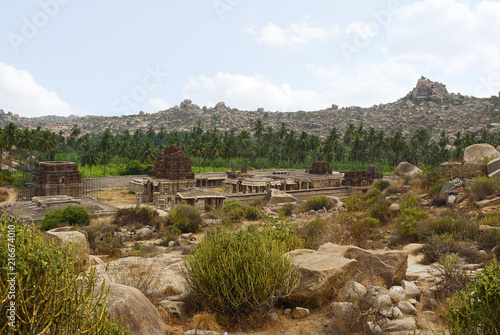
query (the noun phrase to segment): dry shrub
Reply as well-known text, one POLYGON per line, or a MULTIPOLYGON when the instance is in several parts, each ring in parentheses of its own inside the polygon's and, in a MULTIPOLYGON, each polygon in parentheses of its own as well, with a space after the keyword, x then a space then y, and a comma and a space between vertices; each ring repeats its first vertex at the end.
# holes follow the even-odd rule
POLYGON ((334 216, 329 226, 329 233, 325 242, 330 242, 342 245, 355 245, 362 248, 366 248, 369 244, 369 240, 375 236, 376 229, 369 227, 373 223, 369 220, 363 220, 363 218, 350 213, 342 212, 335 216, 334 216))
POLYGON ((500 177, 494 176, 490 178, 486 176, 482 176, 476 178, 470 183, 469 188, 473 200, 479 201, 484 199, 488 196, 493 195, 497 195, 500 191, 500 177))
POLYGON ((208 312, 201 312, 203 313, 196 314, 193 318, 190 325, 190 329, 203 330, 209 330, 217 332, 221 332, 222 331, 222 327, 217 323, 216 315, 208 312))
POLYGON ((137 257, 132 264, 126 268, 121 267, 116 264, 111 263, 107 263, 106 270, 112 280, 117 283, 133 287, 140 291, 153 303, 157 303, 165 297, 180 294, 177 290, 171 286, 163 287, 160 286, 162 282, 161 279, 166 269, 166 267, 161 266, 159 262, 155 262, 154 258, 150 259, 145 259, 137 257))
POLYGON ((150 209, 146 207, 141 207, 139 208, 129 208, 119 209, 114 217, 113 224, 120 226, 134 226, 137 228, 141 228, 146 225, 154 225, 155 221, 154 219, 158 216, 158 212, 150 209))

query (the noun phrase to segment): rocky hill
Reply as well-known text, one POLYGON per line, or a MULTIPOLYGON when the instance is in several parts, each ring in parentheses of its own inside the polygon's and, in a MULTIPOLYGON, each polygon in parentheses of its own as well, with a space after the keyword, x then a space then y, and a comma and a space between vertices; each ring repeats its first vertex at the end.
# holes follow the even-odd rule
POLYGON ((190 130, 200 121, 203 128, 208 129, 215 127, 222 131, 233 129, 237 132, 243 129, 250 130, 255 120, 261 118, 267 126, 272 125, 276 130, 283 121, 292 129, 299 132, 304 130, 324 138, 333 125, 342 133, 350 122, 357 126, 361 124, 366 128, 372 127, 378 130, 384 130, 388 135, 397 130, 407 134, 417 128, 426 127, 434 138, 443 130, 452 133, 467 131, 477 133, 488 129, 491 133, 500 134, 500 98, 496 96, 489 98, 477 98, 448 92, 445 85, 421 77, 414 88, 404 97, 392 103, 375 105, 368 108, 355 106, 339 108, 335 104, 330 108, 317 111, 277 112, 265 111, 262 107, 255 111, 245 111, 227 106, 221 101, 214 107, 199 107, 187 99, 178 106, 152 114, 141 112, 137 115, 117 116, 113 117, 95 116, 75 117, 74 115, 67 117, 48 116, 36 118, 19 117, 11 112, 6 113, 0 109, 0 125, 4 126, 7 122, 15 122, 19 127, 40 128, 58 132, 62 130, 67 137, 73 124, 78 124, 83 134, 89 132, 99 132, 109 127, 113 133, 119 133, 127 129, 132 132, 138 129, 145 131, 151 127, 157 130, 162 126, 167 130, 190 130))

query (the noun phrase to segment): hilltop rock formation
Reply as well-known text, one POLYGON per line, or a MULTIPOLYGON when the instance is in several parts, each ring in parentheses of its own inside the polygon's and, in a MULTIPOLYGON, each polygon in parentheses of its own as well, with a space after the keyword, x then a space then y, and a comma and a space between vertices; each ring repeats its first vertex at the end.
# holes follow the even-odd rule
POLYGON ((419 102, 426 101, 441 102, 449 99, 449 94, 446 88, 446 86, 440 83, 430 81, 430 80, 422 76, 418 81, 416 86, 406 97, 411 100, 419 102))

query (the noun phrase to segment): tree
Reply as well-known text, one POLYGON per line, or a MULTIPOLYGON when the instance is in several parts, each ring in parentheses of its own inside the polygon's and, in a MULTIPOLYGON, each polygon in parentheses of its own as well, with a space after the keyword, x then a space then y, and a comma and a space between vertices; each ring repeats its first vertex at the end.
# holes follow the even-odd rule
POLYGON ((200 161, 201 157, 205 154, 206 150, 206 148, 205 143, 201 140, 200 136, 196 136, 193 141, 192 143, 191 150, 190 149, 191 153, 192 154, 197 157, 198 157, 198 167, 200 167, 200 161))
POLYGON ((261 149, 262 139, 264 131, 264 126, 262 121, 259 117, 255 122, 253 127, 252 130, 254 133, 254 137, 257 141, 258 147, 259 167, 260 166, 261 158, 261 149))
POLYGON ((155 162, 157 158, 157 153, 153 143, 151 139, 148 138, 142 147, 142 150, 140 150, 138 157, 141 162, 146 164, 155 162))
POLYGON ((238 138, 239 147, 241 150, 243 157, 243 162, 245 165, 245 160, 247 151, 250 147, 251 143, 250 139, 250 135, 246 130, 242 130, 239 135, 238 138))
POLYGON ((90 141, 85 141, 80 147, 81 151, 80 158, 80 164, 83 166, 89 166, 90 172, 90 177, 92 177, 92 166, 98 165, 97 164, 98 158, 96 149, 92 144, 90 141))
POLYGON ((50 152, 57 144, 57 140, 55 134, 49 131, 40 131, 36 133, 37 150, 41 152, 49 154, 48 155, 47 160, 51 161, 50 160, 50 152))
POLYGON ((13 122, 9 122, 4 128, 2 135, 1 141, 4 147, 8 150, 9 154, 9 166, 12 171, 12 148, 17 145, 17 142, 18 128, 13 122))
POLYGON ((219 135, 216 133, 213 137, 211 143, 210 141, 209 150, 209 154, 211 158, 211 164, 213 168, 213 162, 215 158, 220 157, 223 155, 223 148, 219 139, 219 135))
POLYGON ((391 148, 395 155, 395 166, 398 161, 399 161, 399 157, 401 153, 404 149, 406 145, 406 142, 401 132, 397 131, 396 131, 393 136, 391 140, 391 148))
POLYGON ((104 176, 106 176, 106 171, 108 156, 113 144, 113 136, 109 128, 107 128, 102 135, 98 145, 99 146, 99 150, 102 151, 103 155, 104 163, 104 176))

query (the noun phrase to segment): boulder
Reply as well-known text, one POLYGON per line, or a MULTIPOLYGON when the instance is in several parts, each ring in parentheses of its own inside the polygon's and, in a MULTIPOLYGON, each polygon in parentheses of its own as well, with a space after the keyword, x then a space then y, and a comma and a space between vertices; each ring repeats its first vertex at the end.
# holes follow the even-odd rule
POLYGON ((353 259, 348 259, 341 256, 346 247, 332 245, 334 244, 328 243, 333 247, 328 250, 321 249, 323 246, 317 251, 304 249, 295 250, 287 253, 294 261, 300 271, 301 279, 299 286, 288 296, 288 300, 293 303, 317 307, 321 306, 328 302, 344 282, 354 277, 358 269, 358 262, 353 259))
POLYGON ((264 201, 269 205, 274 205, 288 203, 292 203, 297 202, 297 199, 294 197, 285 192, 275 189, 270 189, 264 198, 264 201))
POLYGON ((367 290, 364 285, 361 284, 355 281, 349 281, 343 286, 339 292, 339 294, 345 301, 350 302, 356 302, 363 298, 367 292, 367 290))
POLYGON ((487 166, 487 170, 488 174, 489 177, 498 176, 500 176, 500 157, 490 161, 487 166))
POLYGON ((332 316, 339 320, 353 320, 357 317, 359 313, 356 309, 355 305, 353 303, 349 302, 332 302, 328 307, 327 316, 332 316))
POLYGON ((157 309, 140 291, 132 287, 114 283, 111 283, 105 286, 109 287, 108 316, 118 321, 123 316, 123 326, 129 325, 130 333, 140 335, 144 334, 153 335, 165 335, 164 330, 166 325, 157 309))
POLYGON ((389 289, 388 294, 391 298, 394 303, 396 304, 405 299, 406 295, 406 291, 400 286, 394 286, 389 289))
POLYGON ((411 317, 406 318, 402 319, 389 320, 386 324, 382 326, 383 331, 386 332, 394 332, 401 331, 399 332, 413 331, 417 328, 415 320, 411 317))
POLYGON ((379 309, 392 306, 392 301, 390 297, 382 287, 378 286, 372 286, 368 291, 364 298, 363 302, 371 308, 379 309))
POLYGON ((389 251, 369 250, 365 250, 358 247, 350 247, 344 255, 344 257, 351 259, 356 259, 358 262, 358 269, 361 274, 368 276, 377 276, 384 280, 387 287, 391 287, 395 285, 399 285, 405 277, 408 263, 408 255, 406 252, 394 250, 389 251))
POLYGON ((310 312, 309 309, 300 307, 298 307, 293 311, 292 316, 294 319, 301 319, 306 317, 309 316, 310 312))
POLYGON ((392 320, 393 319, 403 318, 403 314, 399 308, 397 307, 391 306, 393 307, 388 307, 382 308, 379 312, 380 315, 384 317, 392 320))
POLYGON ((407 314, 415 315, 417 314, 417 310, 416 309, 410 302, 406 301, 400 301, 397 306, 402 313, 407 314))
POLYGON ((466 147, 464 151, 464 161, 467 163, 481 163, 484 158, 489 158, 494 159, 500 157, 500 155, 496 149, 492 145, 484 143, 476 144, 466 147))
POLYGON ((107 282, 119 283, 127 285, 131 285, 135 280, 134 287, 137 283, 137 280, 141 280, 139 284, 149 289, 149 294, 165 298, 169 295, 176 295, 185 293, 185 289, 184 280, 180 273, 183 257, 171 254, 162 254, 152 258, 130 257, 122 258, 105 264, 96 266, 96 272, 107 282))
POLYGON ((160 302, 160 306, 166 310, 169 314, 180 319, 184 319, 188 317, 187 308, 186 310, 186 306, 185 302, 177 301, 164 300, 160 302))
POLYGON ((402 162, 396 167, 395 172, 395 174, 403 176, 409 176, 411 177, 417 174, 422 172, 423 171, 414 165, 406 162, 402 162))
POLYGON ((405 290, 406 298, 416 298, 420 296, 421 292, 421 291, 418 287, 418 286, 411 282, 403 280, 401 284, 402 288, 405 290))
POLYGON ((62 228, 57 228, 47 231, 46 233, 50 238, 54 238, 60 242, 64 243, 68 245, 72 248, 75 253, 75 258, 78 260, 83 260, 84 263, 87 264, 89 260, 90 250, 90 246, 88 240, 87 234, 85 231, 79 230, 73 227, 60 227, 62 228))
POLYGON ((496 205, 500 204, 500 197, 498 197, 491 199, 487 199, 480 201, 476 202, 476 204, 479 208, 483 208, 484 207, 496 205))

